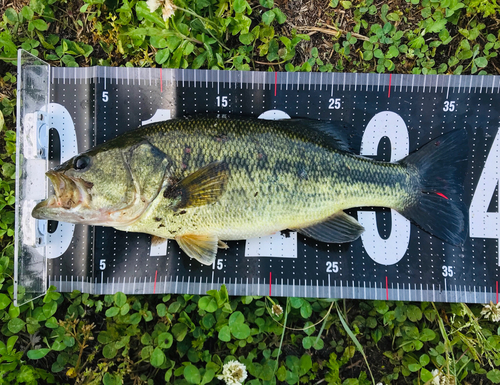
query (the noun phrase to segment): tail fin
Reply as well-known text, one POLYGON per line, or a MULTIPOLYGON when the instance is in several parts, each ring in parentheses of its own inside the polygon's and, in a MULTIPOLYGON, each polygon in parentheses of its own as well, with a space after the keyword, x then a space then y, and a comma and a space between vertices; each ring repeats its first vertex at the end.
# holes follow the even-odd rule
POLYGON ((462 129, 449 132, 433 140, 399 162, 417 171, 420 192, 409 206, 399 212, 425 231, 448 243, 458 246, 464 244, 468 231, 468 211, 461 199, 463 192, 464 171, 468 153, 468 144, 466 131, 462 129))

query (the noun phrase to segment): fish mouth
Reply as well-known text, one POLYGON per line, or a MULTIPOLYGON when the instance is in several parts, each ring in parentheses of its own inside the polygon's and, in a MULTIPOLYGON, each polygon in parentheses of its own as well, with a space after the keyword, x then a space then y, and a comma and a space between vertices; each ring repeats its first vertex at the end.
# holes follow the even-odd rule
POLYGON ((93 184, 85 181, 80 178, 75 178, 60 172, 49 170, 46 175, 52 183, 55 193, 45 200, 36 205, 32 213, 33 217, 40 219, 54 219, 53 216, 67 210, 72 210, 83 208, 88 208, 91 200, 91 196, 88 191, 92 188, 93 184))

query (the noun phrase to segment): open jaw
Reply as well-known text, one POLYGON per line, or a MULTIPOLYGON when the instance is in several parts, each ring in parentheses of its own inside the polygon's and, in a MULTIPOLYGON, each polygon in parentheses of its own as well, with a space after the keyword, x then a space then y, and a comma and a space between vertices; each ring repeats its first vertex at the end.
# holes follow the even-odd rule
POLYGON ((44 219, 65 222, 91 225, 114 226, 127 226, 136 221, 149 205, 150 201, 144 198, 135 190, 126 201, 105 204, 100 207, 94 207, 98 201, 101 205, 103 201, 95 198, 93 202, 91 191, 94 185, 80 178, 66 175, 65 172, 50 170, 46 174, 52 183, 54 190, 54 195, 50 196, 45 200, 36 205, 32 212, 32 216, 37 219, 44 219))
POLYGON ((54 194, 44 201, 40 202, 33 210, 33 216, 38 219, 44 219, 61 220, 71 222, 80 222, 83 218, 75 212, 81 209, 85 209, 89 207, 91 197, 88 191, 93 185, 79 178, 75 178, 65 175, 65 173, 51 170, 45 173, 52 183, 54 190, 54 194))

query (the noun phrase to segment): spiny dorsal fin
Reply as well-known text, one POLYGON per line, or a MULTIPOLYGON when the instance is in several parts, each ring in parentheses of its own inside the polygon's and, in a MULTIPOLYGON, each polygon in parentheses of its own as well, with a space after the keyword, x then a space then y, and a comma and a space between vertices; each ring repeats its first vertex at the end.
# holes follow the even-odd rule
POLYGON ((352 217, 343 212, 341 212, 329 218, 325 221, 305 228, 296 229, 299 233, 322 242, 331 243, 340 243, 351 242, 359 238, 364 229, 355 218, 352 217))
POLYGON ((247 116, 206 113, 190 116, 188 119, 204 119, 241 121, 256 125, 260 125, 264 124, 271 127, 275 126, 288 131, 293 131, 317 144, 323 144, 335 149, 347 152, 359 154, 361 142, 361 137, 356 134, 352 125, 344 121, 315 120, 315 119, 296 118, 276 120, 265 120, 247 116))
POLYGON ((175 211, 186 208, 193 207, 197 207, 209 204, 214 203, 218 200, 225 190, 229 176, 229 168, 226 162, 219 161, 213 162, 191 174, 177 183, 165 189, 163 197, 175 200, 175 205, 171 208, 175 211))
MULTIPOLYGON (((335 149, 351 153, 359 153, 361 138, 355 134, 355 131, 349 123, 341 121, 312 120, 299 118, 297 119, 291 119, 288 123, 302 134, 307 136, 316 143, 321 143, 326 144, 335 149)), ((289 121, 283 121, 287 123, 289 121)))
POLYGON ((179 236, 175 238, 181 248, 188 256, 197 260, 204 265, 211 265, 215 261, 218 245, 218 239, 216 236, 206 235, 186 234, 188 235, 179 236))

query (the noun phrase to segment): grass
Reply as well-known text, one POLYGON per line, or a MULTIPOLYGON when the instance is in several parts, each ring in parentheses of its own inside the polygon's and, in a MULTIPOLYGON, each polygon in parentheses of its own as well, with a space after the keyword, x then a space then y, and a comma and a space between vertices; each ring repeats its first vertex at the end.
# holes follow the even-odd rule
POLYGON ((164 20, 164 2, 152 13, 145 2, 134 0, 34 0, 3 3, 0 27, 0 162, 1 170, 0 193, 0 372, 3 383, 133 383, 216 384, 225 364, 234 359, 245 365, 249 384, 296 383, 359 385, 381 382, 387 384, 467 384, 500 383, 500 310, 497 305, 436 304, 383 301, 336 301, 337 312, 331 312, 332 300, 293 298, 230 297, 225 288, 202 295, 94 296, 77 292, 60 294, 51 288, 45 297, 16 309, 12 303, 13 279, 13 230, 16 78, 15 57, 20 46, 55 66, 86 66, 95 65, 252 70, 378 72, 429 74, 499 74, 499 6, 495 0, 418 0, 377 3, 372 0, 350 1, 316 1, 314 10, 298 11, 309 2, 225 0, 174 1, 175 13, 164 20), (268 311, 269 304, 280 305, 284 313, 268 311))

